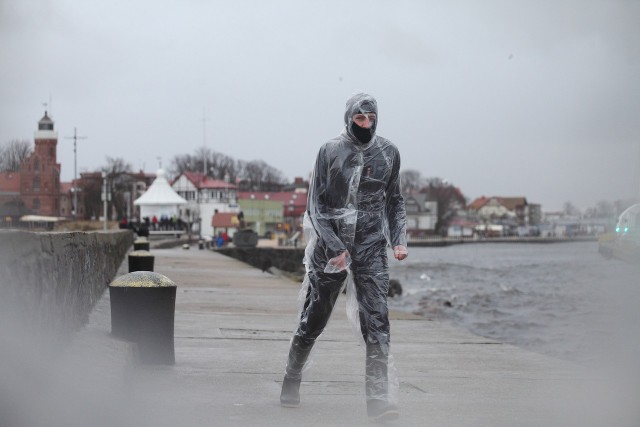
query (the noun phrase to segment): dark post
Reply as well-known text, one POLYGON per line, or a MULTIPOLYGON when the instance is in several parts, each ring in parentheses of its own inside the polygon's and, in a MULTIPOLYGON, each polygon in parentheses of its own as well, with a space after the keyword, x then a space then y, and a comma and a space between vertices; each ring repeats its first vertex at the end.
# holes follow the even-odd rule
POLYGON ((150 249, 150 245, 149 241, 145 238, 139 238, 134 241, 134 249, 135 251, 142 250, 149 251, 150 249))
POLYGON ((135 342, 138 346, 140 361, 145 364, 175 364, 174 335, 174 316, 177 285, 165 276, 157 273, 145 271, 139 271, 120 276, 109 285, 111 309, 111 332, 113 336, 130 341, 135 342))
POLYGON ((145 250, 137 250, 129 253, 128 258, 129 272, 142 271, 148 271, 152 272, 154 269, 154 257, 149 251, 145 250))

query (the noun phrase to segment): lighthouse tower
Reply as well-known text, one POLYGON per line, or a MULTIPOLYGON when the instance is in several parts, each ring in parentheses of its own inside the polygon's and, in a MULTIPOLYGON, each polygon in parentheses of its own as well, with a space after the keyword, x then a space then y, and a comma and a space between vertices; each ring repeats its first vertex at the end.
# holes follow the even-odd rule
POLYGON ((46 112, 38 123, 38 129, 34 134, 35 149, 22 165, 20 170, 21 194, 26 208, 31 209, 36 215, 53 216, 59 216, 60 208, 60 165, 57 161, 57 144, 58 138, 57 133, 54 129, 54 123, 46 112))

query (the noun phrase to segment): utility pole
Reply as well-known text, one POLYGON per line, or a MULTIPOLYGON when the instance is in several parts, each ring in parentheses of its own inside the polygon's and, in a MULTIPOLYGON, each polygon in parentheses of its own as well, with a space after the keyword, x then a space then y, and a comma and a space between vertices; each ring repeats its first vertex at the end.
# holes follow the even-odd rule
POLYGON ((203 116, 202 120, 203 126, 203 152, 204 162, 203 173, 206 178, 207 175, 208 167, 208 163, 207 159, 208 155, 206 148, 207 147, 206 140, 206 121, 208 120, 206 117, 206 110, 203 106, 203 116))
POLYGON ((103 217, 104 224, 103 226, 105 232, 108 228, 107 216, 107 212, 108 202, 111 201, 111 194, 110 189, 108 183, 108 175, 104 170, 101 175, 103 180, 102 190, 103 212, 103 217))
POLYGON ((78 190, 77 186, 77 139, 87 139, 87 136, 77 136, 77 130, 74 126, 74 133, 73 137, 65 137, 65 139, 74 139, 74 179, 72 185, 72 190, 74 194, 74 199, 73 220, 77 219, 78 204, 77 195, 78 190))

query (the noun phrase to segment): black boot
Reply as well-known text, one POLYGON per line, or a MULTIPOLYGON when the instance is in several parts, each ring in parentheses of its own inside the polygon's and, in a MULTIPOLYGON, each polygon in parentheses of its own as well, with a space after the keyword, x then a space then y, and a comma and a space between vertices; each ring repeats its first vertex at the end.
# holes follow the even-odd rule
POLYGON ((376 422, 385 422, 395 420, 399 418, 399 411, 397 406, 385 400, 375 399, 367 399, 367 414, 370 420, 376 422))
POLYGON ((292 340, 287 363, 285 377, 284 376, 280 400, 283 407, 298 407, 300 402, 299 393, 299 389, 301 381, 301 375, 302 369, 306 361, 313 346, 313 341, 309 342, 305 341, 296 334, 292 340))
POLYGON ((281 406, 286 407, 298 407, 300 402, 299 389, 301 381, 300 377, 299 379, 290 378, 285 375, 282 386, 282 389, 280 398, 281 406))
POLYGON ((382 344, 368 344, 366 352, 366 375, 365 380, 367 400, 367 415, 371 421, 383 422, 397 419, 399 415, 398 407, 388 401, 388 345, 382 344))

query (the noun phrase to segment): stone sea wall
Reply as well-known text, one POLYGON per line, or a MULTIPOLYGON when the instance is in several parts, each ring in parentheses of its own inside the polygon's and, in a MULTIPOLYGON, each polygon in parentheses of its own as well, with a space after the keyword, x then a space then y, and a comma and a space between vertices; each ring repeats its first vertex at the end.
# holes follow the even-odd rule
POLYGON ((111 232, 63 232, 39 233, 20 231, 0 231, 0 329, 6 336, 14 333, 14 338, 32 338, 43 346, 60 344, 71 337, 75 331, 85 323, 91 310, 115 276, 133 241, 133 233, 127 230, 111 232))
POLYGON ((216 251, 244 262, 257 268, 267 271, 271 266, 287 272, 303 275, 305 270, 303 264, 304 248, 291 248, 289 247, 281 248, 259 247, 251 248, 224 247, 215 250, 216 251))

